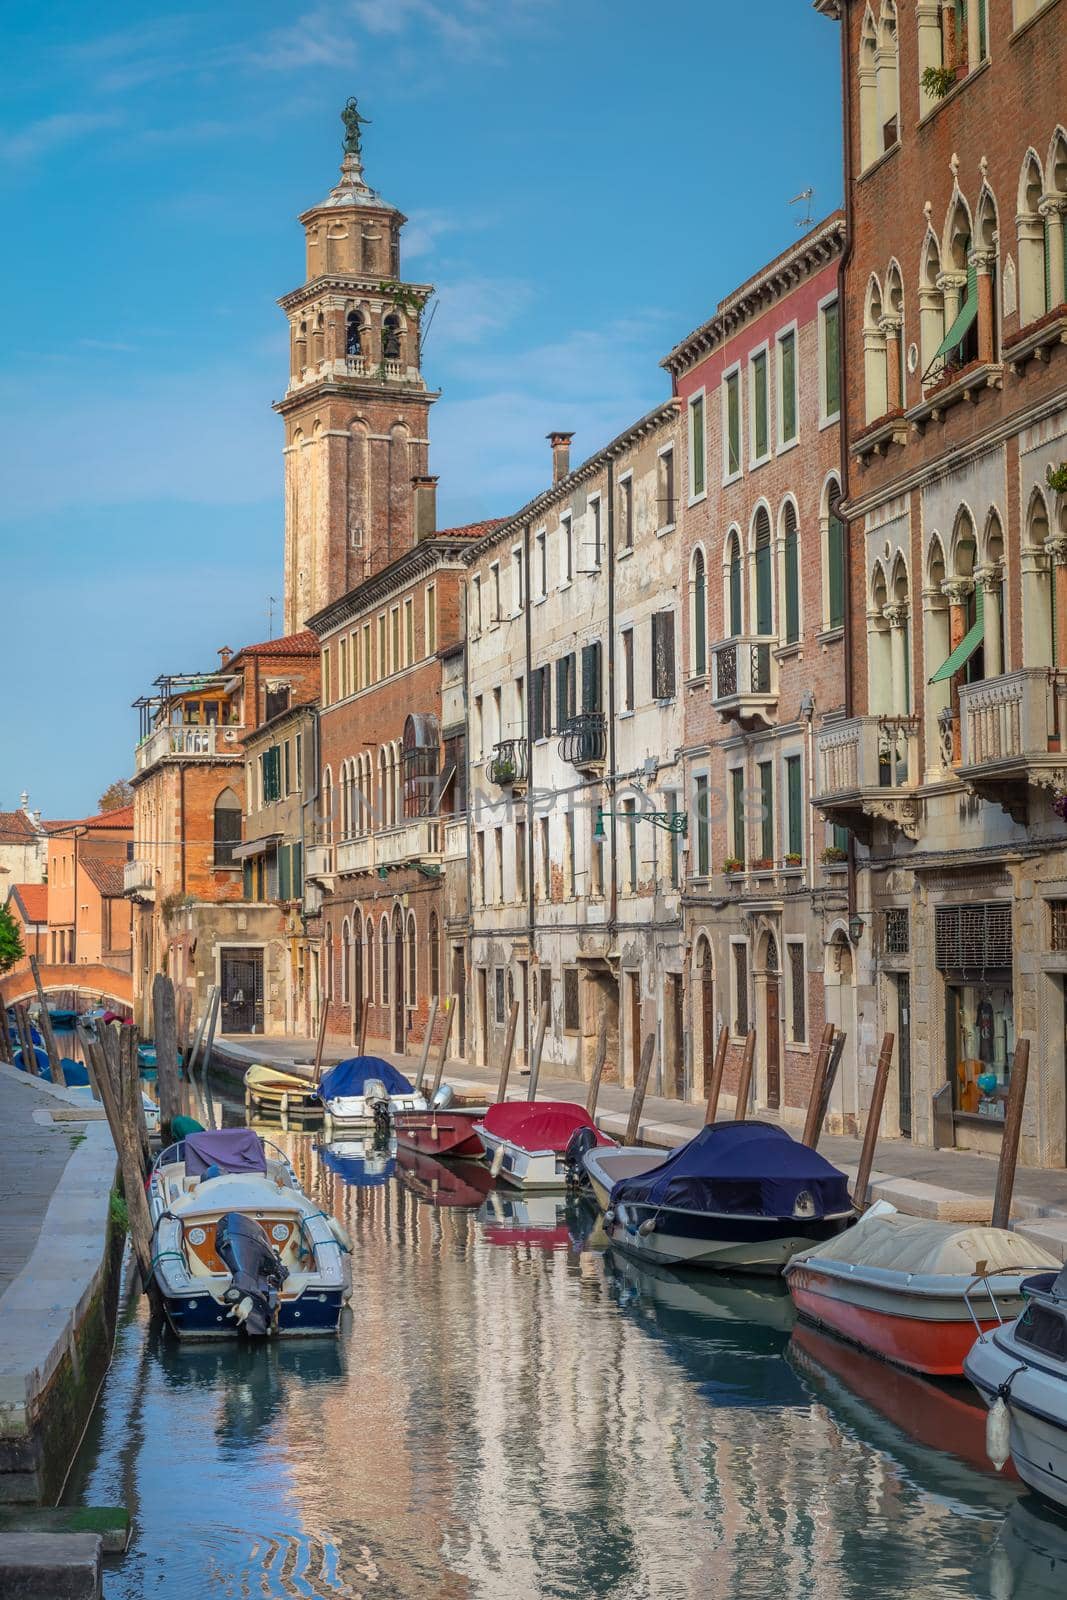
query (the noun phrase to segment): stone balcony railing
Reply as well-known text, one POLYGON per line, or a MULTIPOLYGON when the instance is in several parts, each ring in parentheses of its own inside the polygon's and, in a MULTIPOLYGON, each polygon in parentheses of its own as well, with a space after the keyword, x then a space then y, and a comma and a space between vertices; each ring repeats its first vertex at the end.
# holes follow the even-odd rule
POLYGON ((461 815, 452 820, 442 820, 441 826, 443 837, 443 857, 444 861, 465 860, 468 855, 468 828, 466 815, 461 815))
POLYGON ((305 868, 305 877, 313 879, 331 878, 334 872, 334 847, 331 843, 308 844, 306 849, 305 868))
POLYGON ((869 843, 874 820, 885 820, 914 838, 919 813, 913 792, 920 781, 919 763, 918 718, 911 716, 865 716, 834 723, 820 731, 817 737, 817 768, 815 805, 832 821, 848 827, 863 841, 869 843))
POLYGON ((164 759, 202 760, 213 759, 234 761, 242 759, 242 740, 244 729, 236 724, 217 724, 200 725, 178 724, 166 725, 156 729, 144 739, 135 751, 135 772, 143 773, 164 759))
POLYGON ((341 875, 368 872, 374 869, 375 863, 374 835, 367 835, 339 842, 334 848, 337 873, 341 875))
POLYGON ((123 870, 123 891, 126 895, 155 893, 155 870, 152 862, 144 859, 135 859, 125 863, 123 870))
POLYGON ((338 843, 334 848, 337 873, 341 875, 365 873, 420 862, 436 866, 441 860, 441 822, 437 817, 412 819, 390 828, 338 843))
POLYGON ((1027 822, 1030 790, 1035 785, 1059 790, 1067 781, 1067 756, 1063 749, 1067 727, 1067 680, 1059 672, 1045 667, 1024 669, 961 686, 959 693, 959 776, 971 791, 1002 806, 1016 821, 1027 822))
POLYGON ((712 647, 711 700, 724 719, 736 721, 743 726, 773 725, 778 697, 778 665, 773 654, 773 639, 756 636, 739 636, 722 641, 712 647))

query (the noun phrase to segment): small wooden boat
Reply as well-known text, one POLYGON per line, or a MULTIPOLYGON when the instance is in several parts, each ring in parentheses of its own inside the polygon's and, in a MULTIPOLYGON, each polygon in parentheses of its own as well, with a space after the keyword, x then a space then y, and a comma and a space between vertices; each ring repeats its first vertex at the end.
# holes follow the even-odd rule
POLYGON ((570 1164, 567 1160, 567 1149, 578 1130, 587 1130, 589 1138, 596 1144, 614 1143, 599 1131, 583 1107, 562 1101, 514 1102, 493 1104, 475 1126, 484 1146, 493 1174, 520 1188, 566 1189, 570 1180, 570 1164))
POLYGON ((435 1158, 446 1157, 480 1159, 485 1153, 485 1148, 475 1126, 485 1118, 487 1107, 448 1107, 440 1110, 432 1106, 426 1112, 397 1112, 393 1118, 398 1144, 435 1158))
POLYGON ((785 1269, 789 1288, 800 1314, 872 1352, 913 1371, 936 1376, 961 1376, 964 1360, 979 1331, 1000 1326, 1002 1319, 1016 1316, 1023 1308, 1022 1282, 1030 1274, 1057 1263, 1046 1252, 1007 1230, 939 1222, 904 1216, 882 1205, 871 1209, 850 1232, 797 1255, 785 1269))
POLYGON ((323 1116, 323 1105, 316 1092, 313 1067, 295 1063, 285 1069, 265 1062, 248 1067, 244 1077, 246 1109, 254 1113, 260 1112, 281 1117, 317 1118, 323 1116))
POLYGON ((397 1152, 397 1173, 399 1182, 426 1204, 437 1208, 460 1207, 476 1207, 481 1205, 493 1184, 492 1176, 483 1165, 468 1162, 460 1166, 454 1166, 400 1142, 397 1152))
POLYGON ((315 1091, 325 1110, 328 1125, 349 1126, 372 1125, 376 1118, 376 1108, 385 1110, 391 1119, 398 1113, 429 1110, 427 1101, 396 1068, 382 1058, 360 1056, 339 1063, 324 1073, 315 1091))
POLYGON ((347 1240, 343 1228, 301 1190, 285 1154, 246 1128, 194 1133, 163 1151, 154 1163, 148 1185, 148 1205, 153 1224, 153 1269, 169 1324, 180 1338, 220 1338, 242 1333, 254 1337, 335 1334, 348 1289, 347 1240))
POLYGON ((777 1272, 797 1251, 842 1232, 856 1219, 844 1175, 813 1150, 793 1139, 784 1129, 754 1120, 706 1125, 692 1140, 647 1168, 613 1184, 604 1226, 612 1245, 646 1261, 732 1271, 777 1272))
POLYGON ((986 1445, 995 1466, 1009 1454, 1021 1479, 1039 1495, 1062 1510, 1067 1510, 1067 1266, 1037 1274, 1024 1281, 1026 1307, 1010 1323, 983 1331, 965 1358, 963 1371, 990 1408, 986 1445))

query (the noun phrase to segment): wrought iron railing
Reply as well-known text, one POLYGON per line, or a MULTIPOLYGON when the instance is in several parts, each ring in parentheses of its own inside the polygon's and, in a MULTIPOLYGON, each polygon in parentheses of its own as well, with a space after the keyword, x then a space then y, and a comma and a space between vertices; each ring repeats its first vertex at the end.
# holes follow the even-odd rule
POLYGON ((488 766, 488 774, 489 781, 501 787, 509 787, 526 782, 528 777, 528 758, 526 741, 521 739, 503 741, 495 745, 488 766))
POLYGON ((571 718, 562 728, 558 747, 560 758, 576 767, 596 765, 605 762, 607 750, 607 735, 606 716, 599 712, 586 712, 571 718))

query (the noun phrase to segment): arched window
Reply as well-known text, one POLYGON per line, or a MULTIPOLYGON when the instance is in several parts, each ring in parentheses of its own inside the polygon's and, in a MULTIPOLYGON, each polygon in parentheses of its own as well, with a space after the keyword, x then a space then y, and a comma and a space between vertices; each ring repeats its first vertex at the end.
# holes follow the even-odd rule
POLYGON ((692 644, 691 671, 693 676, 703 676, 707 670, 707 593, 705 560, 703 551, 699 548, 694 551, 691 562, 691 636, 692 644))
POLYGON ((232 789, 226 788, 217 797, 214 807, 214 866, 219 867, 237 866, 233 851, 241 841, 242 825, 242 807, 239 799, 232 789))
POLYGON ((869 280, 865 304, 863 334, 864 358, 865 421, 870 423, 884 416, 887 408, 886 338, 882 327, 883 307, 881 289, 877 278, 873 274, 869 280))
POLYGON ((431 912, 428 925, 429 985, 429 992, 431 998, 440 996, 440 958, 439 925, 436 912, 431 912))
POLYGON ((977 265, 972 255, 973 242, 971 217, 965 201, 957 191, 950 207, 942 243, 942 284, 944 299, 945 335, 936 353, 932 369, 926 375, 935 381, 976 359, 978 354, 978 306, 977 265))
POLYGON ((384 1006, 389 1004, 389 962, 388 958, 389 950, 388 923, 387 918, 383 916, 380 923, 380 933, 379 937, 380 949, 380 972, 381 1002, 384 1006))
POLYGON ((382 330, 382 342, 383 360, 399 360, 401 356, 401 326, 399 316, 395 313, 388 313, 383 320, 382 330))
POLYGON ((983 630, 977 626, 984 621, 984 597, 974 578, 977 562, 977 544, 973 520, 967 508, 962 508, 957 516, 952 548, 953 580, 967 586, 966 593, 962 601, 964 636, 983 639, 973 649, 962 669, 963 681, 969 683, 981 680, 985 675, 983 630))
POLYGON ((323 769, 322 786, 322 815, 323 843, 330 844, 334 843, 333 808, 333 784, 331 768, 328 766, 323 769))
POLYGON ((392 815, 394 824, 399 822, 404 813, 403 800, 403 768, 402 741, 398 740, 393 742, 392 751, 393 797, 392 815))
POLYGON ((927 555, 926 578, 923 595, 924 663, 926 710, 925 740, 928 770, 934 772, 951 763, 951 745, 946 743, 942 722, 950 710, 951 682, 936 678, 937 669, 947 658, 951 649, 950 619, 948 603, 944 591, 946 564, 940 536, 934 534, 927 555))
POLYGON ((350 1001, 351 941, 351 931, 349 922, 346 917, 342 922, 341 951, 340 994, 342 1004, 348 1005, 350 1001))
POLYGON ((1050 524, 1047 506, 1041 490, 1035 487, 1028 508, 1022 565, 1024 580, 1023 645, 1024 666, 1059 666, 1057 605, 1056 600, 1056 567, 1048 548, 1050 524))
POLYGON ((1050 310, 1067 302, 1067 135, 1058 129, 1053 139, 1047 164, 1045 222, 1046 299, 1050 310))
POLYGON ((368 1002, 373 1002, 376 994, 375 983, 375 937, 373 924, 369 916, 364 924, 365 968, 365 994, 368 1002))
POLYGON ((771 635, 774 629, 771 531, 770 517, 765 507, 761 506, 756 511, 754 522, 755 599, 756 634, 761 635, 771 635))
POLYGON ((944 296, 941 284, 941 264, 940 247, 933 233, 929 231, 924 242, 921 260, 919 290, 921 365, 924 383, 935 362, 936 356, 945 334, 945 317, 944 296))
POLYGON ((879 137, 878 76, 878 45, 877 32, 873 16, 868 5, 862 24, 858 68, 860 126, 860 148, 861 168, 866 169, 878 158, 882 148, 879 137))
POLYGON ((986 677, 1000 677, 1005 670, 1006 653, 1005 648, 1003 588, 1004 556, 1004 543, 1002 526, 997 510, 991 509, 987 521, 981 553, 981 561, 977 581, 981 583, 984 591, 985 662, 986 677))
POLYGON ((989 187, 984 187, 979 199, 975 223, 975 274, 976 290, 982 277, 989 277, 989 293, 978 293, 976 332, 977 354, 982 361, 996 360, 999 347, 999 333, 997 325, 998 283, 997 245, 998 237, 998 219, 995 199, 989 187))
POLYGON ((871 574, 867 620, 868 664, 868 700, 870 711, 876 714, 889 714, 892 710, 892 690, 889 622, 886 613, 889 599, 887 579, 881 561, 876 561, 871 574))
POLYGON ((739 534, 735 531, 730 535, 728 547, 727 574, 727 602, 729 637, 739 637, 743 629, 742 598, 743 591, 741 542, 739 534))
POLYGON ((886 274, 883 326, 885 334, 886 354, 887 410, 894 411, 903 407, 905 392, 905 360, 904 305, 902 279, 899 268, 894 261, 886 274))
POLYGON ((407 1003, 409 1007, 416 1007, 418 998, 417 928, 415 914, 409 913, 406 926, 407 986, 407 1003))
POLYGON ((877 100, 881 149, 888 152, 898 141, 899 135, 897 14, 895 0, 882 0, 878 32, 877 65, 877 100))
POLYGON ((346 357, 362 357, 362 316, 358 310, 353 310, 348 313, 346 320, 346 357))
POLYGON ((846 534, 844 524, 839 514, 840 490, 836 480, 830 480, 827 497, 826 532, 826 575, 827 627, 831 629, 843 626, 845 615, 845 598, 847 563, 846 534))
POLYGON ((402 742, 402 768, 403 814, 407 819, 433 815, 437 803, 436 787, 440 764, 440 735, 436 716, 430 713, 412 713, 406 718, 402 742))
POLYGON ((799 539, 796 512, 793 500, 786 500, 783 510, 784 625, 785 643, 790 644, 798 642, 800 637, 799 539))
POLYGON ((1043 181, 1040 163, 1032 150, 1027 153, 1020 180, 1017 208, 1017 233, 1020 325, 1024 326, 1044 315, 1048 307, 1046 272, 1046 226, 1040 211, 1043 190, 1043 181))

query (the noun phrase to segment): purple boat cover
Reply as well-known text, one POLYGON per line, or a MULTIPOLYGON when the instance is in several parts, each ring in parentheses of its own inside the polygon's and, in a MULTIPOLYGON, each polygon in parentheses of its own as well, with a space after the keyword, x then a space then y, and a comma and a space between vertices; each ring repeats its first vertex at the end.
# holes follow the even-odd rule
POLYGON ((217 1166, 224 1172, 265 1174, 266 1160, 262 1144, 257 1134, 251 1130, 238 1128, 189 1134, 184 1141, 184 1157, 186 1172, 191 1176, 201 1176, 210 1166, 217 1166))

